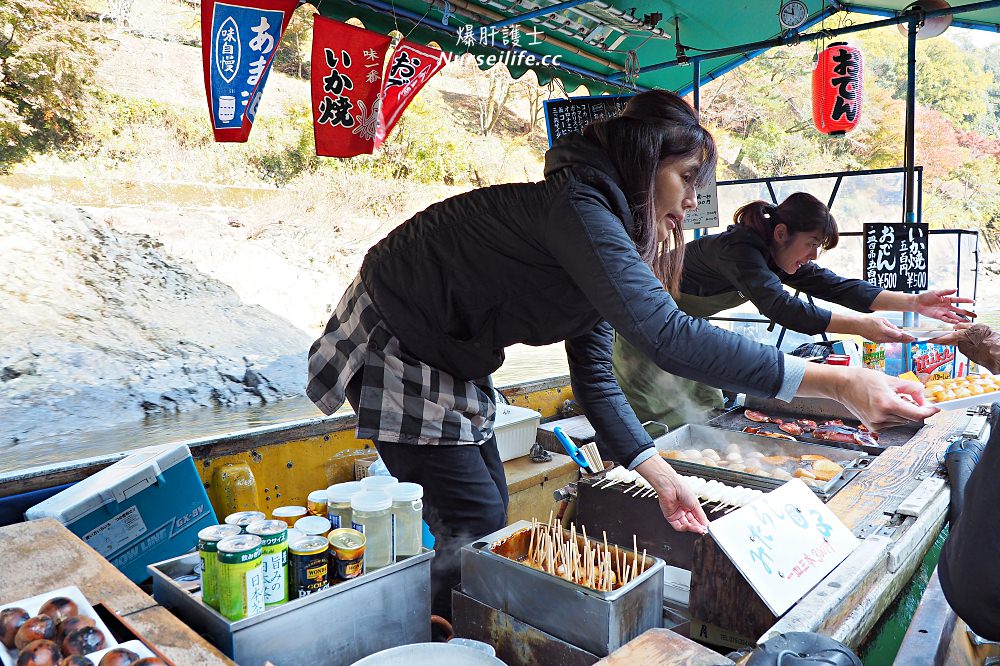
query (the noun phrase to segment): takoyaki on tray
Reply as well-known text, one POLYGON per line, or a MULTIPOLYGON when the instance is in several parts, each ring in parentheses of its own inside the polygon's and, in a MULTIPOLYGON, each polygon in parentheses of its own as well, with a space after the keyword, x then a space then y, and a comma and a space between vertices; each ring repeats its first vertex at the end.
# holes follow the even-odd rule
POLYGON ((679 474, 714 479, 730 485, 769 491, 779 487, 792 478, 799 478, 825 501, 829 499, 872 461, 874 457, 859 451, 803 442, 763 437, 690 423, 657 440, 657 447, 679 474))
POLYGON ((915 423, 899 426, 880 432, 870 431, 857 420, 827 415, 806 413, 792 408, 795 403, 787 404, 781 403, 785 408, 779 408, 773 403, 756 405, 749 401, 746 406, 732 410, 708 421, 707 425, 761 436, 812 443, 864 452, 871 455, 879 455, 886 447, 903 445, 913 437, 923 424, 915 423))

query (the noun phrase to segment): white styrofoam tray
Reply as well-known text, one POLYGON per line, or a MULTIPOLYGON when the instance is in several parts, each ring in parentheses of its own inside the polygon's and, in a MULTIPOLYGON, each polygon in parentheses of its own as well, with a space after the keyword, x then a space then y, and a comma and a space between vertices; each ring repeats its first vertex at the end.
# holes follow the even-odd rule
POLYGON ((938 402, 931 402, 929 403, 942 410, 948 410, 963 409, 981 404, 989 404, 995 402, 1000 402, 1000 391, 994 391, 975 395, 948 401, 938 402))
POLYGON ((116 646, 107 648, 103 650, 85 655, 95 664, 99 664, 100 660, 109 652, 116 647, 128 649, 137 654, 140 658, 157 657, 141 640, 130 640, 116 646))
MULTIPOLYGON (((32 616, 37 615, 42 605, 47 601, 55 597, 68 597, 77 604, 79 615, 86 616, 94 620, 97 629, 101 630, 104 635, 108 649, 112 648, 118 645, 108 628, 101 619, 78 587, 74 586, 69 586, 49 591, 29 598, 18 600, 8 603, 0 604, 0 610, 7 608, 16 607, 22 608, 32 616)), ((0 662, 5 666, 16 666, 17 656, 17 649, 9 650, 0 644, 0 662)), ((156 656, 150 654, 146 656, 156 656)))
POLYGON ((915 339, 915 341, 929 341, 947 334, 955 332, 953 328, 943 328, 939 329, 935 328, 903 328, 902 331, 915 339))

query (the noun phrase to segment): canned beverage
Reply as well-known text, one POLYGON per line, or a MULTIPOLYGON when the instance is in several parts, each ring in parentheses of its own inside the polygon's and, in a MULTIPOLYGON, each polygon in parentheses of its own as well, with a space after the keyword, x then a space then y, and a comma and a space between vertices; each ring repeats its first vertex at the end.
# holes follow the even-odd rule
POLYGON ((348 580, 357 577, 363 573, 363 561, 366 541, 365 535, 356 530, 348 528, 340 528, 331 532, 328 539, 330 546, 330 563, 335 572, 333 577, 340 580, 348 580))
POLYGON ((283 604, 288 601, 287 550, 287 524, 280 520, 265 520, 250 524, 247 529, 247 533, 260 537, 262 541, 262 562, 265 606, 269 608, 283 604))
POLYGON ((329 571, 327 555, 329 544, 326 538, 315 536, 308 536, 289 544, 289 558, 290 594, 292 598, 302 598, 320 591, 329 587, 329 571))
POLYGON ((223 539, 241 534, 241 527, 234 525, 217 525, 204 528, 198 532, 198 548, 201 566, 200 579, 203 602, 217 610, 219 606, 217 564, 217 543, 223 539))
POLYGON ((307 497, 307 508, 310 515, 327 517, 327 494, 326 489, 311 491, 307 497))
POLYGON ((238 525, 245 534, 246 529, 251 523, 266 519, 266 515, 262 512, 258 511, 241 511, 227 515, 224 522, 230 525, 238 525))
POLYGON ((219 607, 219 612, 229 619, 235 621, 262 613, 265 609, 262 564, 262 541, 260 537, 248 534, 242 534, 224 539, 217 543, 219 607))

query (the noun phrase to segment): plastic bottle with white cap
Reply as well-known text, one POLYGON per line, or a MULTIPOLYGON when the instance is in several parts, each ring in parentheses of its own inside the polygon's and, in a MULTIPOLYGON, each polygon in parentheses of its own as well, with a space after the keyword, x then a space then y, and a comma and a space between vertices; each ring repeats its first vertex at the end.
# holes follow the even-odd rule
POLYGON ((352 517, 351 498, 356 494, 364 491, 360 481, 351 481, 333 485, 327 488, 327 516, 333 529, 351 527, 352 517))
POLYGON ((398 478, 391 476, 377 475, 379 476, 368 476, 359 481, 365 491, 388 492, 389 488, 398 484, 398 478))
POLYGON ((423 489, 420 484, 406 482, 393 485, 387 489, 392 499, 392 534, 395 560, 398 560, 419 554, 422 540, 422 504, 423 489))
POLYGON ((351 500, 353 528, 363 533, 366 538, 366 547, 364 555, 364 570, 369 571, 387 566, 394 561, 391 528, 391 516, 392 498, 384 492, 365 491, 354 495, 351 500))

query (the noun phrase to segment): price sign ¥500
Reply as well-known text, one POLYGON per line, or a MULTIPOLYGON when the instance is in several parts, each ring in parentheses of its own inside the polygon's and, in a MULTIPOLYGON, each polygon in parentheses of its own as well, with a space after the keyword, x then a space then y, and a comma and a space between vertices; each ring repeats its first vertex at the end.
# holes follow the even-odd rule
POLYGON ((773 613, 778 616, 783 614, 848 556, 860 542, 853 534, 801 480, 794 479, 742 508, 711 523, 708 531, 773 613))

